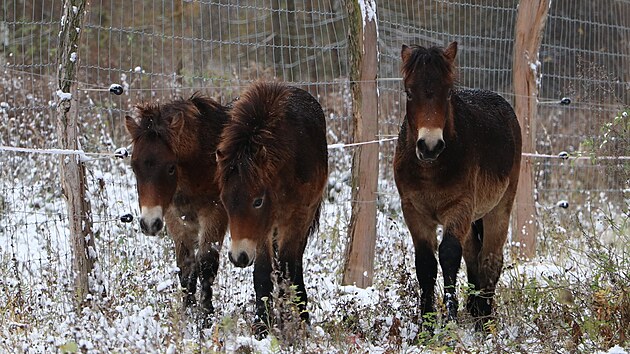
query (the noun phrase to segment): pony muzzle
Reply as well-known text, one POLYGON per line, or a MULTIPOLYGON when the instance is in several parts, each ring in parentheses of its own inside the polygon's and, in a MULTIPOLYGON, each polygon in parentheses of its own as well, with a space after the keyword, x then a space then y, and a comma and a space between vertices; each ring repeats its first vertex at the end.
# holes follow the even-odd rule
POLYGON ((443 133, 442 129, 433 129, 421 128, 418 132, 418 138, 416 142, 416 154, 419 160, 426 161, 434 161, 446 147, 443 137, 443 133))
POLYGON ((228 258, 235 266, 243 268, 252 265, 255 259, 256 252, 256 248, 255 243, 246 239, 236 241, 232 241, 232 245, 230 250, 228 253, 228 258))
POLYGON ((156 206, 152 207, 142 207, 141 209, 140 226, 143 233, 150 236, 154 236, 161 231, 164 225, 163 219, 162 208, 161 206, 156 206))

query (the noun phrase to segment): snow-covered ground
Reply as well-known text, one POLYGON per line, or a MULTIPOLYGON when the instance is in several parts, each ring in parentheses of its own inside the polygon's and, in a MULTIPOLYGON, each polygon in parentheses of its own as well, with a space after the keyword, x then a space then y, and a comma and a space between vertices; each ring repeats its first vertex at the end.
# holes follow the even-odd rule
MULTIPOLYGON (((604 353, 628 353, 628 343, 619 342, 614 332, 609 343, 595 336, 605 330, 588 321, 588 315, 604 322, 606 314, 577 310, 594 302, 583 288, 596 276, 601 285, 610 281, 609 276, 581 243, 588 243, 582 230, 554 223, 542 225, 547 248, 535 261, 524 263, 511 259, 509 250, 497 297, 497 326, 486 336, 475 332, 470 318, 462 307, 459 324, 449 324, 436 330, 435 335, 419 341, 418 292, 411 241, 400 212, 398 196, 387 169, 390 156, 382 156, 384 174, 380 180, 377 223, 378 231, 374 285, 367 289, 340 285, 350 213, 350 150, 336 149, 330 151, 331 173, 319 231, 309 242, 304 259, 305 278, 312 321, 310 326, 288 325, 285 333, 258 341, 252 336, 253 302, 252 269, 238 269, 227 261, 226 252, 229 236, 223 246, 221 268, 214 287, 215 316, 211 329, 200 329, 193 310, 182 310, 172 242, 166 235, 151 237, 141 234, 136 220, 130 223, 119 221, 123 214, 138 215, 134 178, 127 161, 115 159, 87 162, 88 176, 98 258, 94 287, 103 293, 91 299, 81 312, 75 311, 67 214, 56 169, 57 156, 37 156, 21 153, 2 153, 2 164, 11 168, 2 172, 0 229, 0 351, 29 353, 86 351, 92 353, 125 352, 332 352, 408 353, 441 352, 574 352, 599 350, 604 353)), ((628 264, 627 245, 614 241, 615 229, 601 219, 593 225, 595 231, 608 239, 594 245, 608 247, 610 264, 628 264)), ((619 293, 602 285, 602 296, 628 296, 627 288, 619 293)), ((461 298, 466 290, 463 266, 459 282, 461 298)), ((628 269, 617 269, 620 282, 628 281, 628 269)), ((438 304, 442 289, 438 286, 438 304)))
MULTIPOLYGON (((229 237, 224 244, 222 262, 214 289, 215 316, 212 329, 199 330, 193 313, 182 312, 172 242, 167 236, 148 237, 139 232, 137 222, 123 223, 118 218, 125 214, 138 215, 134 178, 127 161, 115 160, 88 163, 90 190, 98 257, 96 276, 105 292, 105 297, 96 297, 78 314, 73 306, 71 260, 66 211, 54 166, 57 157, 37 157, 37 163, 25 154, 3 155, 4 163, 21 166, 21 170, 3 175, 2 215, 0 221, 0 338, 0 351, 33 353, 46 352, 163 352, 172 353, 205 351, 273 352, 292 351, 325 352, 418 353, 445 350, 491 352, 498 350, 532 352, 557 347, 558 352, 596 348, 591 339, 585 338, 571 346, 563 342, 550 346, 531 334, 541 328, 527 319, 502 321, 501 315, 511 315, 509 308, 511 292, 526 291, 528 285, 537 284, 537 290, 558 289, 569 307, 580 303, 575 292, 559 287, 583 282, 597 272, 585 256, 570 257, 570 252, 558 252, 559 257, 543 257, 526 264, 508 260, 499 289, 497 331, 487 337, 475 332, 463 309, 460 326, 448 325, 427 342, 418 344, 418 288, 413 265, 413 248, 400 212, 398 196, 392 183, 385 178, 381 179, 378 218, 378 232, 374 286, 364 289, 340 285, 350 207, 348 186, 350 153, 335 149, 331 154, 330 187, 323 209, 320 230, 310 241, 304 258, 311 324, 287 346, 287 342, 272 336, 260 341, 251 336, 254 298, 251 269, 237 269, 228 262, 225 252, 229 237)), ((599 349, 605 353, 628 353, 623 343, 611 343, 610 347, 599 349)), ((465 279, 463 269, 458 282, 463 292, 465 279)))

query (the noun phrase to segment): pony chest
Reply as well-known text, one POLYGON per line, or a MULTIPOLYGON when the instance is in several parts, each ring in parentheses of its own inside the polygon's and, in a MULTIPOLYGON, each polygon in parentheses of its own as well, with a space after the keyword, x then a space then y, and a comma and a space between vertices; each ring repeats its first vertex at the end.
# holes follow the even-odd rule
POLYGON ((192 197, 182 193, 178 192, 174 195, 171 207, 171 211, 173 215, 175 215, 180 222, 194 228, 198 228, 199 224, 198 212, 199 208, 199 202, 192 197))

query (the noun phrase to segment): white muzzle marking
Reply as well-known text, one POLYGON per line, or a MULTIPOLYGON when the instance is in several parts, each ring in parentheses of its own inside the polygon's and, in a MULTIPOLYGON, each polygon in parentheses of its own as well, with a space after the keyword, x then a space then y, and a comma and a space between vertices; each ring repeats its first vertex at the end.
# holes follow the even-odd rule
POLYGON ((439 141, 443 141, 443 130, 439 128, 435 128, 431 129, 427 128, 420 128, 418 131, 418 141, 424 140, 426 145, 429 150, 434 150, 437 145, 439 141))
POLYGON ((143 232, 149 235, 155 235, 162 229, 163 223, 163 211, 161 206, 156 206, 148 207, 142 206, 141 209, 140 223, 143 232))
POLYGON ((242 267, 246 267, 250 265, 254 262, 256 254, 256 243, 251 240, 247 239, 242 239, 237 241, 232 240, 229 255, 230 260, 237 266, 242 267))

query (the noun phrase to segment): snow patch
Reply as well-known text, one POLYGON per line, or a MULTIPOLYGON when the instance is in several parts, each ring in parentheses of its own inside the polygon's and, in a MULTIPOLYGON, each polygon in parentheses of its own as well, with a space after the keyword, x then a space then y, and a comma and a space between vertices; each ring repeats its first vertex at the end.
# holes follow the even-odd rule
POLYGON ((72 96, 72 94, 70 93, 66 93, 61 90, 57 90, 56 93, 57 97, 62 101, 69 100, 71 100, 72 96))
POLYGON ((359 5, 361 9, 361 12, 363 20, 363 26, 364 28, 367 22, 376 21, 376 2, 372 0, 359 0, 359 5))
POLYGON ((158 284, 156 288, 157 291, 160 292, 164 291, 166 289, 170 288, 173 283, 173 281, 169 279, 158 284))

